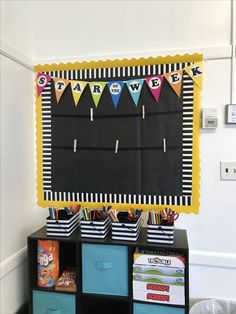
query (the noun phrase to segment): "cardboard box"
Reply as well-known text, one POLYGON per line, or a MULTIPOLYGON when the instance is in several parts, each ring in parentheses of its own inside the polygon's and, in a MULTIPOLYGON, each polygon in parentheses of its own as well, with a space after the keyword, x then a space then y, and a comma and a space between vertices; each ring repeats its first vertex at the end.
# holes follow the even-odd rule
POLYGON ((137 264, 133 264, 133 272, 136 273, 149 274, 154 275, 167 276, 184 277, 185 270, 184 268, 170 267, 161 266, 155 265, 147 265, 137 264))
POLYGON ((60 277, 57 281, 55 285, 55 290, 58 291, 72 292, 76 292, 77 287, 76 284, 76 274, 75 270, 69 270, 71 269, 63 271, 60 277))
POLYGON ((170 267, 184 268, 185 266, 185 258, 182 256, 169 256, 150 254, 142 254, 137 251, 134 254, 134 264, 147 265, 161 266, 170 267))
POLYGON ((156 292, 146 291, 134 290, 133 293, 133 299, 147 302, 163 304, 183 305, 185 305, 185 299, 184 295, 177 295, 163 294, 156 292))
POLYGON ((149 282, 135 281, 134 279, 133 284, 133 290, 145 291, 157 293, 170 295, 174 294, 181 295, 185 296, 185 287, 183 286, 172 285, 168 284, 164 284, 149 282))
POLYGON ((133 273, 133 280, 135 281, 148 282, 150 283, 165 284, 179 286, 184 286, 185 282, 185 278, 183 277, 164 276, 160 276, 154 275, 137 273, 133 273))

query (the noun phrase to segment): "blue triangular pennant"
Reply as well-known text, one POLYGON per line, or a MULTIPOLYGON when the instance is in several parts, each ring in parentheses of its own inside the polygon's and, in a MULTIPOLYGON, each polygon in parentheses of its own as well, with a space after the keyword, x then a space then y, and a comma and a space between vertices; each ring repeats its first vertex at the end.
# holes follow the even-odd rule
POLYGON ((109 82, 107 83, 113 102, 116 109, 122 90, 124 85, 124 82, 122 81, 117 81, 113 82, 109 82))
POLYGON ((136 106, 137 106, 139 99, 143 84, 144 80, 142 79, 134 79, 126 82, 128 89, 133 100, 136 106))

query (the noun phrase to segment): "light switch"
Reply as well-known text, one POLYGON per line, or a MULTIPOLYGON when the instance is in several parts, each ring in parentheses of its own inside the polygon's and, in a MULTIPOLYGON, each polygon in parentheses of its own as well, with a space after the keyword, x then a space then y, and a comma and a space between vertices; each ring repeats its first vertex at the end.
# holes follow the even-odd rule
POLYGON ((236 124, 236 104, 230 104, 226 106, 226 123, 229 124, 236 124))

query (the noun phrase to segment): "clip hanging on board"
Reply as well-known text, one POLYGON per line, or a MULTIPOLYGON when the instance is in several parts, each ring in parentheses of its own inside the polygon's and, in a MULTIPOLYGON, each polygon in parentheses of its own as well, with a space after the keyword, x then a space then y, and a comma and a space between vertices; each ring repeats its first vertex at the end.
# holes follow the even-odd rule
POLYGON ((119 153, 118 152, 119 140, 116 140, 115 147, 115 154, 119 153))
POLYGON ((142 119, 145 119, 145 107, 146 106, 142 105, 142 119))
POLYGON ((74 154, 77 150, 77 139, 74 139, 74 154))
POLYGON ((93 108, 90 108, 90 121, 93 121, 93 108))
POLYGON ((163 138, 163 151, 165 154, 166 150, 166 140, 167 139, 163 138))

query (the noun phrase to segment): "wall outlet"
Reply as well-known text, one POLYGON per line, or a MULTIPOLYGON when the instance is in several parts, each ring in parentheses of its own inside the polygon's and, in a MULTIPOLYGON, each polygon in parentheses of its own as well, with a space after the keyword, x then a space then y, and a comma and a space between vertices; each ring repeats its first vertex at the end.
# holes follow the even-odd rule
POLYGON ((221 180, 236 180, 236 162, 228 162, 222 161, 220 162, 221 176, 221 180))

